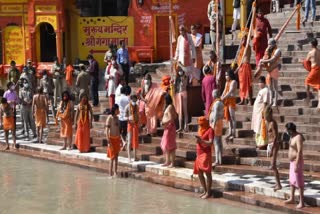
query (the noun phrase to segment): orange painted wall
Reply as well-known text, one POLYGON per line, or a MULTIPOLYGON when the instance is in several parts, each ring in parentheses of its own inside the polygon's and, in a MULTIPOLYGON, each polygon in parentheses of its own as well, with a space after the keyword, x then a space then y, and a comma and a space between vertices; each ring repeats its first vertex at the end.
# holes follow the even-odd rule
MULTIPOLYGON (((169 11, 168 3, 160 3, 158 4, 153 2, 166 2, 161 0, 160 1, 152 0, 145 0, 143 6, 138 6, 136 0, 133 0, 130 8, 129 9, 129 16, 134 16, 135 32, 135 46, 150 46, 156 49, 155 44, 156 44, 155 39, 156 38, 155 31, 156 16, 164 15, 168 15, 169 11)), ((177 26, 183 24, 189 29, 191 24, 201 24, 203 34, 203 27, 209 26, 209 22, 207 16, 207 12, 208 0, 174 0, 177 2, 173 4, 173 13, 176 17, 177 26)), ((178 36, 178 32, 176 29, 176 36, 178 36)))

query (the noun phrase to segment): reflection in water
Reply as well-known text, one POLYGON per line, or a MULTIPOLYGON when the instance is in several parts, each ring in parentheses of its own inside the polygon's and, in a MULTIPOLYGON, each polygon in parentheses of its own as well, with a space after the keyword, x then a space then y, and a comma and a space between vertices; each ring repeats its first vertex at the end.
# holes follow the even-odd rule
POLYGON ((37 160, 4 153, 0 153, 0 158, 0 209, 0 213, 17 214, 35 214, 39 213, 52 214, 69 214, 73 213, 82 214, 93 213, 146 214, 172 214, 181 213, 185 214, 202 213, 209 213, 224 214, 237 212, 237 214, 266 213, 263 209, 246 209, 223 205, 212 202, 167 191, 165 187, 135 180, 129 179, 109 179, 106 174, 96 172, 82 169, 75 167, 37 160))

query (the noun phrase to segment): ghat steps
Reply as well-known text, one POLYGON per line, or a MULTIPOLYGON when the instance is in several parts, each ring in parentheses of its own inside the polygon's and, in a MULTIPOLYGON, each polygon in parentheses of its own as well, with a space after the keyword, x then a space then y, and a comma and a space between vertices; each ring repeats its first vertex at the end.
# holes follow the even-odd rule
MULTIPOLYGON (((295 31, 291 25, 280 40, 279 46, 282 50, 283 65, 279 82, 279 90, 282 97, 279 100, 279 109, 274 109, 275 117, 279 124, 279 131, 284 132, 284 125, 288 122, 295 122, 299 131, 303 133, 306 138, 304 145, 305 171, 305 177, 312 181, 319 182, 320 178, 320 146, 319 142, 320 136, 319 128, 320 116, 314 107, 317 105, 317 100, 313 99, 309 108, 305 106, 303 100, 305 97, 304 84, 304 80, 307 74, 298 60, 305 57, 309 49, 308 41, 313 37, 318 37, 318 26, 315 21, 314 27, 308 26, 299 32, 295 31)), ((224 144, 223 166, 218 166, 215 171, 222 174, 226 173, 247 174, 265 176, 272 176, 273 172, 268 169, 270 165, 271 159, 267 157, 266 151, 256 151, 253 133, 250 129, 252 110, 252 106, 237 106, 237 135, 232 144, 224 144)), ((168 175, 188 179, 196 157, 196 144, 194 138, 197 128, 197 117, 192 117, 189 126, 191 132, 177 135, 177 158, 176 165, 190 171, 183 176, 177 172, 169 172, 157 167, 146 167, 147 171, 161 175, 168 175)), ((159 163, 164 162, 160 145, 162 130, 159 128, 158 137, 140 136, 140 147, 138 153, 138 158, 142 160, 147 160, 159 163)), ((106 116, 100 113, 109 105, 105 98, 101 98, 101 107, 95 111, 95 118, 94 127, 91 131, 92 145, 92 150, 98 152, 105 153, 107 143, 104 132, 104 124, 106 116)), ((287 150, 283 149, 279 151, 278 165, 280 172, 281 178, 288 178, 288 165, 287 150)), ((276 32, 282 26, 276 24, 290 13, 286 10, 280 14, 273 14, 268 17, 276 32)), ((163 67, 152 73, 153 81, 160 82, 163 75, 170 74, 168 67, 163 67)), ((58 133, 50 132, 47 141, 48 144, 62 145, 61 141, 58 133)), ((208 59, 207 54, 211 46, 206 45, 203 52, 205 62, 208 59)), ((257 193, 268 197, 277 197, 269 193, 257 193)), ((254 82, 254 97, 257 93, 257 84, 254 82)), ((314 201, 308 204, 319 206, 320 202, 314 201)), ((126 157, 128 152, 121 152, 120 155, 126 157)), ((227 35, 227 44, 232 43, 227 35)), ((254 52, 251 59, 254 64, 254 52)), ((225 124, 224 133, 228 132, 225 124)), ((239 188, 245 187, 240 185, 239 188)))

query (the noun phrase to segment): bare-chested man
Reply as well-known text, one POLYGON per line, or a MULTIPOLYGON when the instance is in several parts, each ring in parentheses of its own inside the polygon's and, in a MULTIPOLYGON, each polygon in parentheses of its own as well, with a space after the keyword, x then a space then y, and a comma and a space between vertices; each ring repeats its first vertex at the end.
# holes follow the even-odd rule
POLYGON ((117 175, 118 159, 118 155, 120 151, 120 149, 122 145, 122 140, 120 135, 120 131, 119 124, 120 124, 118 116, 119 112, 119 107, 116 103, 112 108, 111 111, 111 115, 107 118, 106 123, 106 137, 108 142, 107 155, 110 158, 111 162, 109 168, 109 170, 110 176, 117 175), (114 172, 113 169, 113 164, 114 166, 114 172))
POLYGON ((276 191, 282 189, 281 183, 280 182, 279 173, 276 165, 277 161, 277 157, 279 149, 278 134, 278 125, 276 121, 274 120, 273 116, 273 112, 271 107, 269 104, 265 110, 264 115, 265 113, 265 118, 267 122, 268 126, 267 131, 268 129, 268 136, 269 144, 272 144, 272 148, 271 152, 272 160, 271 168, 274 172, 275 177, 276 181, 276 185, 274 187, 274 191, 276 191))
POLYGON ((299 188, 300 195, 300 199, 299 203, 297 206, 298 210, 299 209, 304 207, 304 179, 303 170, 304 166, 303 155, 303 143, 305 140, 303 136, 299 133, 296 130, 296 125, 293 123, 287 123, 286 126, 287 131, 290 137, 290 139, 289 154, 288 154, 290 162, 289 179, 291 190, 290 198, 284 202, 287 204, 290 204, 296 202, 294 201, 295 189, 299 188))
POLYGON ((305 101, 308 105, 310 101, 310 86, 318 91, 318 100, 319 100, 317 109, 320 110, 320 51, 317 47, 318 43, 317 39, 313 39, 311 42, 312 50, 308 53, 307 57, 303 62, 304 66, 309 72, 308 76, 307 76, 305 81, 307 97, 305 101))
POLYGON ((36 127, 37 127, 38 143, 43 143, 42 139, 43 137, 43 129, 45 128, 46 124, 47 115, 48 111, 48 102, 46 96, 43 92, 43 88, 42 87, 38 87, 37 89, 37 93, 38 94, 34 95, 32 105, 32 111, 34 116, 36 127))
POLYGON ((265 52, 265 55, 263 59, 261 59, 256 72, 255 73, 255 77, 259 75, 263 66, 267 69, 268 73, 267 78, 267 84, 271 92, 270 97, 273 104, 273 106, 277 106, 278 96, 278 82, 279 74, 281 67, 281 50, 277 47, 277 43, 275 39, 271 38, 268 41, 268 46, 265 52))

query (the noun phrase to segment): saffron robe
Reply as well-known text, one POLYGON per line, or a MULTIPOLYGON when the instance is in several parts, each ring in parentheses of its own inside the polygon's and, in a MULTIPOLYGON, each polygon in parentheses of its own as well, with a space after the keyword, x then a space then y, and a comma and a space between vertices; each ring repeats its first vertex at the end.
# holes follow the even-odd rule
POLYGON ((250 63, 243 63, 240 68, 239 71, 238 76, 239 74, 239 95, 241 99, 249 98, 249 91, 251 90, 252 84, 252 71, 250 63))
POLYGON ((35 113, 35 123, 36 127, 40 127, 44 128, 46 127, 47 111, 46 109, 42 109, 37 107, 35 113))
MULTIPOLYGON (((203 143, 197 143, 197 157, 195 161, 194 168, 194 174, 198 174, 200 170, 206 173, 211 173, 212 169, 212 145, 208 145, 203 143)), ((208 128, 208 130, 201 136, 200 136, 202 140, 207 141, 208 141, 214 138, 214 131, 211 129, 213 128, 208 128)))
POLYGON ((120 136, 110 136, 109 141, 110 146, 108 146, 107 151, 107 156, 112 160, 113 160, 117 157, 118 157, 121 147, 121 140, 120 136))
MULTIPOLYGON (((89 108, 85 111, 87 112, 81 112, 85 110, 82 110, 78 109, 80 114, 77 123, 77 127, 75 139, 75 144, 80 152, 89 152, 90 148, 90 135, 89 108), (85 115, 80 115, 82 114, 87 114, 85 115)), ((81 106, 77 107, 80 108, 81 108, 81 106)))

